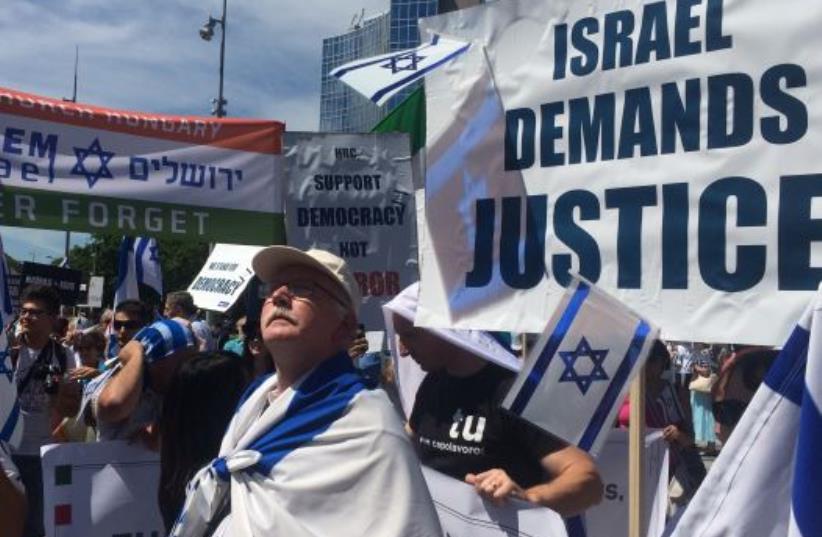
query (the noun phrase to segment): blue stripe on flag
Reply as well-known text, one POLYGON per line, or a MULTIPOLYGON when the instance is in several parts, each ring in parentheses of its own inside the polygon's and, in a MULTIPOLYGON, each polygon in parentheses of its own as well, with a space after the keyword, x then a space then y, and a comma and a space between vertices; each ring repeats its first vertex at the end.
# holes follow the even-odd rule
POLYGON ((794 518, 802 536, 808 537, 822 535, 822 487, 819 482, 822 477, 822 421, 822 415, 806 386, 801 410, 792 495, 792 507, 794 518))
POLYGON ((121 288, 128 277, 129 269, 129 252, 132 251, 134 238, 130 237, 124 237, 118 252, 118 272, 117 283, 115 287, 115 302, 127 299, 130 297, 120 298, 121 288))
MULTIPOLYGON (((244 471, 255 471, 269 476, 273 467, 289 454, 310 442, 327 430, 344 414, 358 393, 366 389, 347 352, 343 351, 337 355, 326 360, 316 367, 300 385, 295 388, 295 393, 283 417, 261 436, 253 441, 246 449, 259 452, 262 456, 257 463, 244 471)), ((224 458, 219 458, 212 462, 212 468, 225 480, 228 470, 224 458)))
POLYGON ((146 249, 150 244, 150 239, 142 237, 136 241, 136 249, 134 258, 135 260, 135 270, 137 283, 144 284, 144 276, 143 257, 146 249))
POLYGON ((580 281, 566 308, 529 374, 525 379, 509 410, 515 414, 521 415, 549 366, 551 361, 589 293, 590 287, 584 282, 580 281))
POLYGON ((641 320, 638 325, 628 349, 613 378, 595 411, 578 445, 583 450, 590 451, 601 431, 610 412, 636 364, 644 344, 650 331, 650 327, 646 322, 641 320))
POLYGON ((804 388, 804 375, 807 358, 809 341, 809 332, 797 325, 763 381, 770 389, 782 395, 798 406, 802 404, 802 396, 804 388))
POLYGON ((19 402, 15 402, 11 412, 8 417, 0 433, 0 440, 7 442, 10 441, 12 435, 16 427, 19 418, 20 410, 19 402))
POLYGON ((426 67, 415 72, 415 73, 395 82, 390 85, 379 90, 369 99, 376 103, 382 98, 383 95, 395 89, 403 86, 423 77, 427 73, 435 69, 444 63, 449 61, 458 55, 464 52, 470 47, 470 43, 469 43, 438 61, 426 67))
POLYGON ((390 61, 392 57, 404 55, 408 53, 408 50, 413 50, 416 52, 421 52, 430 47, 437 44, 439 40, 439 35, 435 35, 432 42, 416 49, 410 49, 399 51, 395 54, 377 59, 371 59, 348 67, 339 71, 333 70, 329 73, 332 76, 339 78, 348 72, 361 69, 381 62, 390 61))
POLYGON ((587 537, 587 532, 584 519, 582 515, 578 515, 565 519, 564 521, 568 537, 587 537))

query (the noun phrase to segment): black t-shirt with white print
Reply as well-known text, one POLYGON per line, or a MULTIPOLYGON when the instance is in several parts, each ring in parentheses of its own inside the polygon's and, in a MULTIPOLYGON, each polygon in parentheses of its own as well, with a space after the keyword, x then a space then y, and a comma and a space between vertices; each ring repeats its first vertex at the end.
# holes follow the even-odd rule
POLYGON ((494 364, 489 364, 477 373, 468 377, 455 377, 443 372, 429 373, 421 383, 409 422, 414 434, 415 444, 422 464, 463 481, 467 473, 478 473, 501 467, 520 487, 527 488, 546 481, 549 477, 539 463, 544 456, 563 447, 563 443, 529 423, 507 412, 499 406, 515 378, 515 374, 494 364))

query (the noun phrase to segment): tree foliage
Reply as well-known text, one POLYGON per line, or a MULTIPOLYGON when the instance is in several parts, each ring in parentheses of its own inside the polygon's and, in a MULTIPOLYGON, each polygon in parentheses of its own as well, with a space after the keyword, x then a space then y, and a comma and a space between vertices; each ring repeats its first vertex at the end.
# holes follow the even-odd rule
MULTIPOLYGON (((103 304, 107 306, 112 304, 118 274, 118 252, 123 236, 111 234, 94 234, 86 245, 72 247, 69 253, 70 266, 74 269, 83 271, 87 279, 93 275, 105 277, 103 304)), ((186 289, 200 270, 208 257, 209 247, 207 242, 178 239, 158 238, 160 260, 163 274, 164 292, 186 289)), ((159 304, 162 299, 150 288, 140 287, 141 299, 155 305, 159 304)))

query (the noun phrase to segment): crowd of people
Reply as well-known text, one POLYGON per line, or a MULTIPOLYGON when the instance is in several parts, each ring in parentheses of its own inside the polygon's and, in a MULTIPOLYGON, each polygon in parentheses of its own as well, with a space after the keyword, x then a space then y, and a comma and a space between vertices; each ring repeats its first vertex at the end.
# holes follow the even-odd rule
MULTIPOLYGON (((581 513, 602 500, 603 486, 593 458, 499 407, 516 374, 394 313, 393 319, 401 356, 410 356, 426 374, 407 420, 399 406, 389 360, 370 352, 357 319, 360 292, 344 260, 324 251, 275 246, 261 250, 252 261, 259 283, 259 310, 214 328, 201 319, 190 293, 168 293, 162 315, 138 300, 125 300, 94 320, 61 316, 60 298, 55 289, 34 284, 22 292, 18 317, 9 329, 12 370, 25 427, 21 444, 13 451, 0 443, 0 512, 12 536, 44 536, 40 447, 54 442, 136 441, 160 453, 161 473, 156 499, 168 533, 175 536, 238 535, 365 535, 418 536, 441 535, 438 519, 420 468, 420 463, 473 486, 478 494, 500 503, 511 497, 546 506, 567 517, 581 513)), ((671 450, 672 499, 688 501, 705 476, 702 456, 713 454, 724 443, 777 353, 771 349, 656 342, 645 368, 647 383, 646 418, 648 427, 660 429, 671 450)), ((615 426, 628 426, 629 402, 625 402, 615 426)))

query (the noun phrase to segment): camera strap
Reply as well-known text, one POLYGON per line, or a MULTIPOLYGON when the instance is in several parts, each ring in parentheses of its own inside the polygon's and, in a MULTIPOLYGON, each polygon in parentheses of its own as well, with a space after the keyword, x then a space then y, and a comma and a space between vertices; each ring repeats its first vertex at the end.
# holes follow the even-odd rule
MULTIPOLYGON (((60 348, 55 349, 55 346, 60 347, 54 340, 50 339, 48 343, 40 352, 24 378, 17 385, 18 393, 23 393, 25 389, 32 379, 33 375, 37 369, 39 364, 49 364, 52 360, 52 356, 56 354, 61 371, 65 371, 66 367, 66 356, 64 351, 60 348)), ((19 359, 17 365, 19 366, 19 359)))

